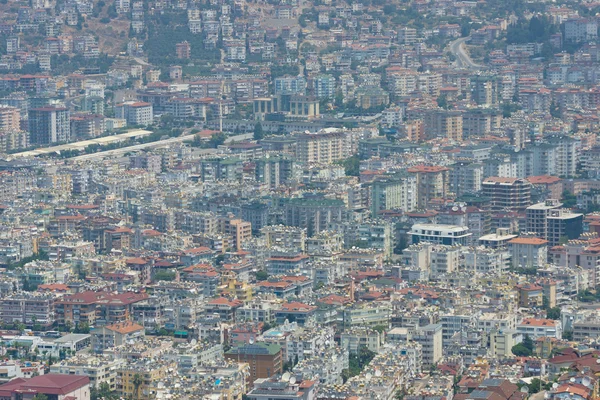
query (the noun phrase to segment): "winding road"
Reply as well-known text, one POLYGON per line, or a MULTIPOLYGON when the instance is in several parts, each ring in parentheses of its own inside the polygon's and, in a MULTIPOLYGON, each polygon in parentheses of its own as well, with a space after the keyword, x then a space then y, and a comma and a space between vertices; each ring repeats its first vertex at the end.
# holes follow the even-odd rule
POLYGON ((454 41, 449 44, 449 49, 452 54, 456 57, 455 64, 459 67, 464 67, 474 69, 478 69, 483 68, 483 66, 474 62, 473 61, 465 50, 464 43, 470 39, 470 37, 464 37, 458 39, 454 41))

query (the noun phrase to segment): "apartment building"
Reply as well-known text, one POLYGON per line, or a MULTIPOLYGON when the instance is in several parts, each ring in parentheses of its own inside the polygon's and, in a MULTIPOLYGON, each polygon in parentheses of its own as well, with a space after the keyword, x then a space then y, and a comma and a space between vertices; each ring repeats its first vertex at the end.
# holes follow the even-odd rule
POLYGON ((450 246, 459 245, 466 245, 469 237, 472 235, 469 231, 468 227, 462 226, 435 224, 414 224, 408 233, 412 238, 412 243, 417 244, 421 242, 426 242, 434 244, 441 244, 450 246))
POLYGON ((219 231, 224 235, 228 236, 230 245, 237 250, 242 250, 244 243, 252 237, 252 227, 251 223, 243 220, 229 217, 221 217, 219 220, 219 231))
POLYGON ((54 303, 55 305, 55 296, 50 294, 30 293, 24 292, 19 295, 16 294, 0 300, 0 319, 4 322, 9 324, 16 323, 23 323, 27 325, 39 324, 43 326, 49 326, 53 324, 55 320, 54 303))
POLYGON ((105 349, 117 346, 134 344, 135 342, 140 340, 144 337, 145 329, 143 326, 131 321, 126 321, 95 328, 91 332, 91 340, 93 352, 102 353, 105 349))
POLYGON ((69 324, 74 327, 77 323, 86 323, 90 325, 97 325, 108 324, 126 321, 130 319, 132 305, 148 298, 147 293, 140 293, 128 292, 117 294, 110 292, 103 292, 85 291, 78 293, 64 296, 55 302, 56 322, 61 325, 69 324))
POLYGON ((407 212, 411 211, 417 208, 418 192, 417 186, 418 178, 411 176, 392 178, 380 178, 373 180, 370 186, 370 209, 372 218, 376 218, 382 210, 401 210, 407 212))
POLYGON ((558 339, 562 339, 562 325, 561 321, 557 320, 530 318, 524 318, 517 326, 517 332, 520 333, 524 336, 526 335, 535 340, 542 337, 552 337, 558 339))
POLYGON ((301 228, 281 225, 269 225, 271 226, 266 226, 261 229, 261 233, 265 240, 266 247, 270 248, 274 246, 290 249, 296 248, 301 250, 305 250, 307 236, 305 228, 301 228))
POLYGON ((512 266, 514 268, 542 268, 547 262, 547 257, 548 241, 544 239, 533 237, 518 237, 510 240, 508 243, 511 254, 512 266))
POLYGON ((308 133, 297 135, 296 156, 298 162, 307 163, 331 164, 336 161, 347 158, 349 155, 346 151, 346 134, 336 129, 325 129, 315 133, 308 133))
POLYGON ((253 344, 241 344, 231 349, 225 353, 225 359, 231 361, 248 363, 250 366, 250 375, 249 379, 253 382, 261 378, 268 378, 282 372, 283 362, 283 354, 281 346, 274 344, 269 344, 257 342, 253 344))
POLYGON ((548 238, 548 217, 551 210, 559 209, 562 205, 557 199, 549 199, 544 202, 534 204, 526 208, 526 232, 534 234, 542 238, 548 238))
POLYGON ((151 103, 129 101, 124 103, 118 104, 115 107, 115 114, 116 118, 126 119, 128 125, 141 125, 145 126, 153 124, 153 107, 151 103))
POLYGON ((436 166, 418 165, 407 169, 408 172, 413 174, 416 176, 417 184, 417 208, 423 209, 427 209, 430 201, 433 199, 445 199, 449 192, 449 168, 441 166, 436 166))
POLYGON ((427 112, 424 116, 424 128, 428 139, 441 138, 446 138, 453 141, 461 142, 463 138, 463 116, 460 112, 441 110, 427 112))
POLYGON ((311 236, 328 228, 329 224, 343 221, 346 207, 343 201, 335 199, 315 198, 306 197, 308 198, 293 198, 288 200, 284 207, 284 218, 286 225, 298 227, 306 229, 307 236, 311 236))
POLYGON ((20 130, 20 110, 16 107, 9 106, 5 105, 0 105, 0 131, 20 130))
POLYGON ((56 107, 49 106, 45 107, 29 109, 28 124, 30 135, 30 143, 40 145, 47 145, 56 143, 69 141, 71 137, 70 126, 70 114, 68 109, 64 107, 56 107))
POLYGON ((551 210, 547 218, 547 222, 548 226, 546 239, 548 240, 550 246, 555 246, 560 244, 561 242, 578 238, 583 232, 583 214, 578 213, 574 213, 566 209, 554 209, 556 210, 551 210))
POLYGON ((531 183, 525 179, 520 178, 488 177, 482 182, 483 195, 491 199, 492 211, 524 211, 531 203, 531 183))

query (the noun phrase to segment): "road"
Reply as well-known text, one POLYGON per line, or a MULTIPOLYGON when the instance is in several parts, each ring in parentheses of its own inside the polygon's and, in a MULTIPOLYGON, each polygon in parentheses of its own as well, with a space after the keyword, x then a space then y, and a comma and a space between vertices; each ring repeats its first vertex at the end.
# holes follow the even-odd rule
POLYGON ((454 41, 449 44, 449 50, 456 58, 455 62, 457 66, 475 69, 478 69, 483 67, 482 65, 474 63, 467 52, 466 53, 464 43, 471 38, 469 37, 463 37, 465 38, 460 38, 454 41))
MULTIPOLYGON (((173 144, 194 140, 193 139, 195 135, 191 134, 142 144, 134 145, 117 149, 105 151, 68 158, 69 161, 88 161, 102 159, 110 157, 111 158, 115 158, 129 152, 153 148, 166 147, 173 144)), ((249 133, 228 137, 224 143, 228 143, 252 139, 254 133, 249 133)), ((202 149, 201 152, 206 154, 217 151, 216 149, 202 149)))

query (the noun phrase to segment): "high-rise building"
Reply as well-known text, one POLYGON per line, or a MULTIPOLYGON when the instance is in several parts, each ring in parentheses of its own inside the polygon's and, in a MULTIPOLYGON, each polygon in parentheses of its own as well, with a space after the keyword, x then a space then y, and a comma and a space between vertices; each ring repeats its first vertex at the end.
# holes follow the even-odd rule
POLYGON ((434 166, 418 165, 407 169, 407 172, 416 174, 417 184, 417 207, 421 209, 426 209, 430 200, 435 199, 442 199, 446 197, 449 191, 449 168, 440 166, 434 166))
POLYGON ((128 125, 144 125, 144 126, 152 124, 153 120, 153 108, 152 104, 144 102, 135 102, 132 101, 119 104, 115 107, 115 114, 117 118, 125 119, 128 125))
POLYGON ((485 197, 491 198, 492 211, 524 211, 531 203, 531 185, 526 179, 516 178, 494 177, 488 177, 482 182, 483 193, 485 197))
POLYGON ((450 172, 451 190, 458 196, 468 193, 474 193, 481 190, 481 184, 483 180, 484 168, 483 164, 469 161, 459 161, 452 166, 452 170, 450 172))
POLYGON ((294 161, 291 157, 283 156, 278 157, 271 157, 258 159, 254 161, 256 165, 255 174, 255 178, 257 182, 268 184, 271 188, 275 188, 281 185, 289 182, 293 175, 294 161))
POLYGON ((338 130, 323 130, 325 131, 315 133, 301 134, 296 136, 297 140, 296 154, 298 162, 307 163, 318 163, 329 164, 345 158, 350 155, 346 153, 345 133, 338 130))
POLYGON ((299 75, 295 77, 291 76, 286 76, 275 78, 274 83, 274 94, 298 94, 302 95, 305 94, 307 84, 305 79, 303 75, 299 75))
POLYGON ((0 105, 0 131, 19 130, 20 126, 20 113, 18 108, 4 105, 0 105))
POLYGON ((253 344, 243 344, 232 348, 225 353, 225 359, 236 362, 244 362, 252 365, 251 374, 249 379, 253 382, 260 378, 268 378, 282 372, 283 361, 282 348, 276 344, 270 344, 258 342, 253 344))
POLYGON ((407 177, 405 178, 387 178, 374 180, 371 185, 370 196, 370 206, 372 218, 376 218, 379 212, 383 210, 390 210, 395 209, 407 212, 415 209, 417 204, 417 186, 415 177, 407 177))
POLYGON ((427 138, 432 139, 438 137, 448 138, 449 140, 462 141, 463 129, 463 117, 462 113, 456 111, 438 110, 433 110, 435 111, 425 113, 424 120, 425 130, 427 138))
POLYGON ((314 198, 306 197, 308 198, 293 198, 287 201, 284 211, 285 225, 306 228, 309 237, 328 228, 329 224, 343 221, 346 208, 343 201, 336 199, 314 198))
POLYGON ((482 75, 471 77, 471 82, 473 89, 472 97, 475 102, 480 105, 492 105, 497 104, 498 98, 498 79, 496 76, 482 75))
POLYGON ((326 74, 316 76, 313 81, 314 93, 316 97, 321 99, 332 98, 334 97, 336 88, 336 84, 335 77, 326 74))
POLYGON ((555 246, 566 240, 577 239, 583 231, 583 214, 573 213, 566 209, 558 209, 554 210, 551 210, 547 218, 547 239, 550 246, 555 246))
POLYGON ((543 202, 531 205, 526 210, 526 233, 533 233, 542 238, 548 238, 548 217, 552 210, 558 209, 563 205, 557 199, 550 199, 543 202))
POLYGON ((45 106, 47 107, 34 108, 29 111, 29 120, 30 144, 44 145, 62 142, 66 142, 70 140, 70 117, 69 110, 64 107, 45 106))

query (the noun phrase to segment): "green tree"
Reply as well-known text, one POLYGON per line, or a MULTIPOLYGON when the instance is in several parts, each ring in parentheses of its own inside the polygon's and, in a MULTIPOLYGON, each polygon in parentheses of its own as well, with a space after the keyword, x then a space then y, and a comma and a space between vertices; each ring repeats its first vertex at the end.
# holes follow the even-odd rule
POLYGON ((380 333, 380 334, 385 332, 387 331, 387 327, 383 325, 378 325, 374 327, 373 326, 373 331, 374 330, 380 333))
POLYGON ((90 390, 90 400, 115 400, 119 398, 115 391, 110 390, 110 385, 106 382, 102 382, 98 387, 92 386, 90 390))
POLYGON ((256 272, 256 280, 259 281, 263 281, 267 280, 269 276, 267 272, 264 270, 260 270, 256 272))
POLYGON ((564 330, 563 333, 562 338, 566 340, 573 340, 573 331, 571 330, 564 330))
POLYGON ((512 353, 516 356, 520 356, 527 357, 531 356, 533 354, 534 344, 533 340, 527 335, 526 335, 522 342, 516 345, 511 348, 512 353))
POLYGON ((343 164, 345 171, 346 176, 360 176, 360 158, 356 155, 355 155, 348 158, 343 161, 343 164))
POLYGON ((531 356, 532 352, 521 343, 519 343, 511 348, 511 352, 516 356, 521 357, 527 357, 531 356))
POLYGON ((439 95, 437 99, 437 104, 440 108, 447 109, 448 109, 449 106, 446 95, 439 95))
POLYGON ((561 316, 561 309, 558 307, 553 307, 546 310, 546 318, 549 319, 556 320, 560 320, 561 316))
POLYGON ((264 138, 264 132, 262 126, 263 125, 259 122, 255 124, 253 135, 254 140, 259 141, 264 138))
POLYGON ((75 333, 88 334, 90 331, 90 327, 88 323, 84 322, 78 322, 75 327, 74 332, 75 333))
POLYGON ((563 190, 561 202, 563 203, 563 207, 568 208, 572 208, 576 206, 577 204, 577 198, 574 194, 567 190, 565 190, 564 192, 563 190))
POLYGON ((154 281, 171 281, 175 280, 176 276, 176 272, 172 271, 159 271, 154 274, 154 281))
POLYGON ((39 393, 37 393, 37 394, 33 396, 33 400, 48 400, 48 398, 45 394, 39 393))
POLYGON ((224 143, 226 139, 226 135, 222 132, 217 132, 219 133, 214 133, 211 137, 209 141, 209 144, 211 148, 216 148, 224 143))
POLYGON ((139 399, 140 397, 140 388, 143 383, 143 378, 141 374, 137 373, 133 376, 132 382, 134 386, 134 390, 136 398, 139 399))
POLYGON ((534 343, 533 340, 528 336, 530 335, 526 335, 522 343, 526 348, 532 352, 533 352, 534 347, 534 343))

